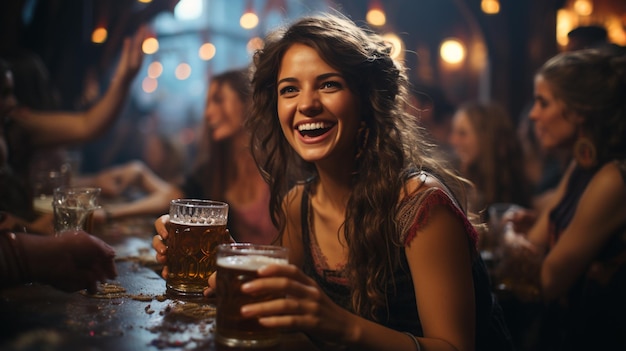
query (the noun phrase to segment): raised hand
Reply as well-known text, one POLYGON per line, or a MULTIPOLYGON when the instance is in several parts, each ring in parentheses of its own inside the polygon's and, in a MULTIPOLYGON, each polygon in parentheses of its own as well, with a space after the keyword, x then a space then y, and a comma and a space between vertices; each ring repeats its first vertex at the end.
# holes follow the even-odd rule
POLYGON ((142 45, 147 35, 147 30, 145 26, 141 26, 132 37, 126 38, 124 40, 121 55, 116 71, 115 77, 117 77, 129 81, 135 77, 142 65, 144 55, 142 49, 142 45))

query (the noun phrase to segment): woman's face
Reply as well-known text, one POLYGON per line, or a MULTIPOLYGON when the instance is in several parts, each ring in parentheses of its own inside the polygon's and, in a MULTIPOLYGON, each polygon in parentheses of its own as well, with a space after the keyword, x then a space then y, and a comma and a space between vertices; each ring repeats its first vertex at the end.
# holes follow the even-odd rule
POLYGON ((480 152, 479 148, 478 136, 474 127, 471 123, 466 112, 462 110, 458 110, 455 114, 452 121, 452 130, 449 139, 451 145, 462 166, 467 166, 476 161, 480 152))
POLYGON ((356 135, 360 125, 359 99, 349 88, 343 75, 325 62, 313 48, 302 44, 294 44, 285 53, 282 59, 277 79, 278 98, 277 105, 278 115, 284 135, 296 152, 306 161, 315 162, 330 159, 336 162, 353 162, 355 153, 356 135))
POLYGON ((245 111, 244 103, 240 99, 239 95, 236 93, 228 82, 212 82, 209 87, 205 112, 205 120, 211 131, 213 140, 220 141, 233 136, 243 130, 244 117, 245 111))
POLYGON ((573 118, 567 118, 564 102, 555 97, 549 84, 542 76, 537 76, 534 83, 535 97, 534 103, 529 115, 529 118, 534 121, 536 137, 540 143, 542 148, 549 150, 561 147, 568 147, 573 143, 576 137, 577 125, 574 123, 573 118))

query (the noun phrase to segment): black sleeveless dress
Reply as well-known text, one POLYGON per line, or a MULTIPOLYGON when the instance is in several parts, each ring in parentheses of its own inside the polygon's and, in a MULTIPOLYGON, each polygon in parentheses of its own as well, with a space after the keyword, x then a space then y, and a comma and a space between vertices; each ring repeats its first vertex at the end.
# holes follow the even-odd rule
MULTIPOLYGON (((433 188, 419 193, 415 196, 405 199, 397 216, 402 232, 401 240, 406 244, 413 238, 419 228, 428 218, 428 209, 433 205, 442 205, 449 206, 463 222, 468 233, 473 260, 472 269, 476 303, 476 351, 505 351, 514 349, 509 331, 504 320, 503 312, 492 293, 490 282, 486 268, 475 247, 476 232, 464 214, 447 192, 440 189, 433 188)), ((416 302, 412 279, 404 249, 397 250, 401 258, 399 266, 394 269, 394 283, 389 282, 387 299, 388 309, 377 312, 377 322, 392 329, 423 337, 423 333, 416 302)), ((301 207, 302 221, 302 234, 304 250, 304 272, 315 280, 328 296, 339 305, 352 312, 350 290, 341 271, 330 270, 320 265, 319 257, 315 257, 318 249, 315 239, 310 232, 310 184, 307 184, 303 192, 301 207)))
MULTIPOLYGON (((544 322, 543 350, 626 350, 626 225, 622 225, 611 237, 591 264, 570 290, 565 301, 559 301, 547 306, 544 322)), ((565 195, 559 204, 550 213, 550 230, 552 245, 557 242, 561 234, 570 224, 582 194, 598 169, 589 169, 575 168, 570 177, 565 195)), ((624 183, 626 183, 626 160, 615 161, 621 172, 624 183)))

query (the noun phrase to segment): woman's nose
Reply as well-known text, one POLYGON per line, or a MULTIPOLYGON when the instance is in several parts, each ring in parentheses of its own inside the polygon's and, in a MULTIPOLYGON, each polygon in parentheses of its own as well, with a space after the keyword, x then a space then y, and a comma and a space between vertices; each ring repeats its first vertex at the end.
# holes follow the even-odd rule
POLYGON ((311 92, 301 91, 300 98, 298 102, 298 109, 301 114, 308 116, 314 116, 322 111, 322 106, 321 102, 319 98, 319 93, 316 91, 309 91, 311 92))
POLYGON ((532 120, 536 120, 537 118, 537 104, 535 103, 534 102, 528 114, 528 118, 532 120))

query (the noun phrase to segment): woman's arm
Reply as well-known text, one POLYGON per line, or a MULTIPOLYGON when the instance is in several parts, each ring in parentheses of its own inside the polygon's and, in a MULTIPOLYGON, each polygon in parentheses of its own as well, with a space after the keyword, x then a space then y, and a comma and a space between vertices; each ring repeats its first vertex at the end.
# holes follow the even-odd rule
POLYGON ((541 267, 541 283, 544 299, 553 300, 565 294, 582 274, 615 232, 619 228, 623 226, 626 221, 626 187, 618 168, 614 163, 609 163, 601 168, 591 180, 581 197, 573 217, 568 227, 564 230, 556 244, 548 254, 541 267))
POLYGON ((108 217, 112 219, 138 215, 158 215, 168 212, 170 200, 184 197, 182 190, 177 186, 169 183, 160 178, 145 165, 141 162, 135 161, 125 167, 127 175, 122 176, 122 183, 127 187, 132 183, 147 194, 143 197, 135 201, 119 204, 115 204, 104 207, 108 217))
MULTIPOLYGON (((424 337, 417 338, 422 350, 441 351, 448 350, 452 351, 475 350, 475 305, 473 281, 472 276, 469 238, 461 222, 450 209, 444 206, 434 206, 429 212, 428 223, 419 230, 416 236, 405 249, 413 281, 419 314, 423 329, 424 337)), ((418 350, 415 344, 409 336, 342 310, 333 319, 341 333, 341 341, 352 348, 360 350, 418 350)))
POLYGON ((561 179, 556 189, 543 209, 538 218, 527 234, 527 239, 535 248, 537 253, 544 254, 548 248, 549 242, 549 215, 553 208, 560 202, 564 195, 571 174, 576 164, 572 163, 568 168, 561 179))
MULTIPOLYGON (((405 334, 391 329, 358 316, 340 307, 333 302, 310 277, 306 276, 299 268, 292 264, 290 265, 271 265, 261 268, 258 272, 261 278, 242 285, 243 293, 258 294, 287 294, 287 298, 246 305, 242 307, 241 314, 247 318, 259 318, 259 322, 267 327, 283 330, 303 332, 320 340, 346 345, 355 350, 374 350, 415 351, 417 348, 412 338, 405 334)), ((430 349, 423 347, 422 350, 455 350, 452 348, 434 348, 430 349)))
POLYGON ((413 281, 419 314, 425 336, 419 340, 425 350, 473 350, 475 343, 475 302, 471 263, 469 238, 460 220, 448 207, 437 205, 429 210, 428 221, 406 247, 406 253, 413 281))
MULTIPOLYGON (((461 221, 446 206, 435 206, 429 212, 428 223, 421 228, 417 236, 406 249, 411 274, 415 285, 416 297, 425 337, 418 339, 423 350, 474 350, 475 335, 475 308, 469 239, 461 221)), ((245 317, 261 317, 260 322, 266 326, 304 332, 321 340, 347 345, 350 349, 367 350, 404 350, 415 351, 417 347, 412 337, 356 315, 336 305, 311 278, 306 276, 296 265, 286 266, 269 266, 258 271, 263 278, 244 285, 243 290, 252 294, 269 292, 286 294, 289 298, 248 305, 241 310, 245 317)))
POLYGON ((11 117, 16 123, 31 134, 33 143, 38 146, 42 146, 83 142, 91 139, 101 133, 113 123, 124 105, 132 82, 141 66, 143 59, 141 46, 147 31, 142 26, 132 38, 125 39, 119 63, 110 85, 105 94, 93 107, 83 112, 57 112, 33 111, 26 108, 18 108, 11 117))

